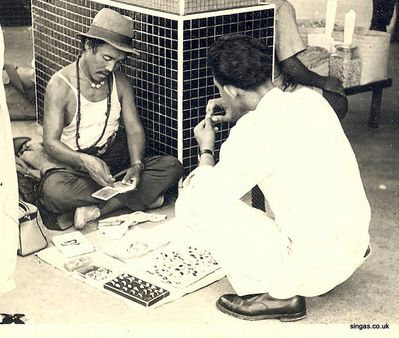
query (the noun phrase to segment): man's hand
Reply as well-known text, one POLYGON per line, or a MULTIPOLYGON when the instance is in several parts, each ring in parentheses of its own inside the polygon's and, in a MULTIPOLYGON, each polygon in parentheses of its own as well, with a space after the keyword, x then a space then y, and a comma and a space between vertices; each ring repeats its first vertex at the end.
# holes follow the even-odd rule
POLYGON ((17 171, 25 175, 27 175, 29 171, 29 167, 28 166, 20 157, 16 156, 15 157, 16 167, 17 171))
POLYGON ((196 139, 200 149, 207 149, 214 150, 215 135, 215 131, 218 129, 214 127, 212 119, 209 117, 207 117, 199 123, 194 129, 194 135, 196 139))
POLYGON ((20 157, 16 156, 15 157, 16 167, 17 171, 27 177, 30 177, 36 180, 40 180, 40 172, 39 170, 31 169, 20 157))
POLYGON ((140 165, 134 165, 128 169, 125 175, 122 180, 123 183, 129 183, 134 184, 136 190, 141 180, 142 168, 140 165))
POLYGON ((108 167, 104 161, 94 156, 89 155, 85 154, 81 154, 81 158, 85 169, 93 180, 102 186, 108 186, 114 184, 115 180, 111 174, 108 167))
POLYGON ((338 78, 334 77, 326 77, 325 80, 324 85, 322 89, 326 91, 336 93, 342 96, 345 96, 344 89, 342 83, 338 78))
POLYGON ((231 109, 227 106, 226 102, 221 98, 215 98, 217 99, 212 99, 208 101, 206 109, 206 118, 211 118, 213 123, 217 123, 228 122, 230 121, 232 117, 232 113, 231 109), (226 112, 222 115, 215 115, 215 110, 218 108, 222 109, 226 112))

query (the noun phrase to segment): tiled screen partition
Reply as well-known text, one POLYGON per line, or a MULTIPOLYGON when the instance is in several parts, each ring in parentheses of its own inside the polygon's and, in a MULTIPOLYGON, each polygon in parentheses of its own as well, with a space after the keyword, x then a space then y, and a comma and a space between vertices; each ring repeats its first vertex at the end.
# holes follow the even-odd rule
MULTIPOLYGON (((186 15, 171 14, 113 1, 69 0, 32 0, 33 24, 37 85, 37 97, 38 119, 42 121, 44 91, 50 77, 62 67, 74 61, 80 48, 76 34, 87 30, 94 15, 103 7, 109 7, 133 18, 135 40, 134 45, 141 52, 139 57, 129 57, 122 69, 130 78, 135 92, 137 105, 146 133, 148 149, 156 153, 173 155, 179 158, 184 166, 186 175, 197 166, 197 147, 192 132, 193 127, 204 117, 207 101, 217 96, 217 90, 213 83, 211 72, 206 63, 207 49, 220 35, 231 33, 240 33, 255 36, 268 46, 269 53, 273 56, 274 6, 262 5, 186 15)), ((225 124, 217 134, 218 145, 227 137, 229 127, 225 124)))
POLYGON ((177 14, 184 15, 188 14, 204 12, 208 12, 217 10, 241 7, 257 5, 258 4, 268 2, 263 0, 120 0, 119 2, 131 4, 138 6, 162 11, 177 14))

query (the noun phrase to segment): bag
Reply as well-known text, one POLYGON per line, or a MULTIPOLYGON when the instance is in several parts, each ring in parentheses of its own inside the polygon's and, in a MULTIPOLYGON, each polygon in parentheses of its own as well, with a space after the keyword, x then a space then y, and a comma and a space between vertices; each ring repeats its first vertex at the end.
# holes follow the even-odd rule
POLYGON ((19 247, 17 253, 21 256, 26 256, 32 254, 41 250, 47 247, 48 243, 46 238, 43 233, 38 222, 37 215, 37 208, 32 204, 19 200, 19 209, 20 213, 19 220, 19 247))
POLYGON ((31 139, 30 137, 13 137, 13 143, 16 162, 17 173, 18 187, 20 199, 29 203, 36 203, 36 190, 39 183, 39 178, 32 174, 37 171, 28 164, 21 158, 22 154, 26 151, 29 146, 31 139))
POLYGON ((24 175, 17 171, 18 190, 20 198, 24 201, 28 203, 36 204, 36 191, 38 187, 39 183, 39 181, 25 175, 24 175))

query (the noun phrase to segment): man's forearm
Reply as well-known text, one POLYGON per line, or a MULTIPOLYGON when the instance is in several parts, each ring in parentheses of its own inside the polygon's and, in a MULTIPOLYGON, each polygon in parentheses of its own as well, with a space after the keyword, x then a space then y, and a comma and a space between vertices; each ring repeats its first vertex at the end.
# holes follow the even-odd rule
POLYGON ((127 138, 129 154, 130 160, 132 165, 137 162, 142 160, 144 156, 145 146, 145 136, 143 131, 139 130, 140 131, 130 132, 132 133, 127 133, 127 138))
POLYGON ((304 85, 313 86, 323 89, 325 84, 326 78, 315 73, 308 69, 296 56, 292 56, 292 57, 280 62, 282 72, 287 74, 293 79, 297 82, 304 85))
POLYGON ((82 158, 82 154, 71 149, 60 141, 55 141, 51 142, 43 142, 44 147, 47 153, 57 161, 81 170, 85 170, 84 163, 82 158))
POLYGON ((205 153, 200 156, 198 166, 206 165, 211 166, 213 167, 215 164, 214 160, 214 156, 210 154, 206 153, 205 153))

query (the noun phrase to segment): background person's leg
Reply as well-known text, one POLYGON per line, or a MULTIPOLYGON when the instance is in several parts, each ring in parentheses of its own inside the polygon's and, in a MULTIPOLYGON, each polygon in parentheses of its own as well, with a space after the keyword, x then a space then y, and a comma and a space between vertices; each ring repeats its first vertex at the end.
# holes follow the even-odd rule
POLYGON ((396 3, 396 18, 392 33, 392 40, 398 42, 399 40, 399 1, 397 0, 396 3))
POLYGON ((373 13, 371 21, 370 29, 372 30, 385 31, 391 20, 393 16, 395 4, 396 0, 373 0, 373 13))

